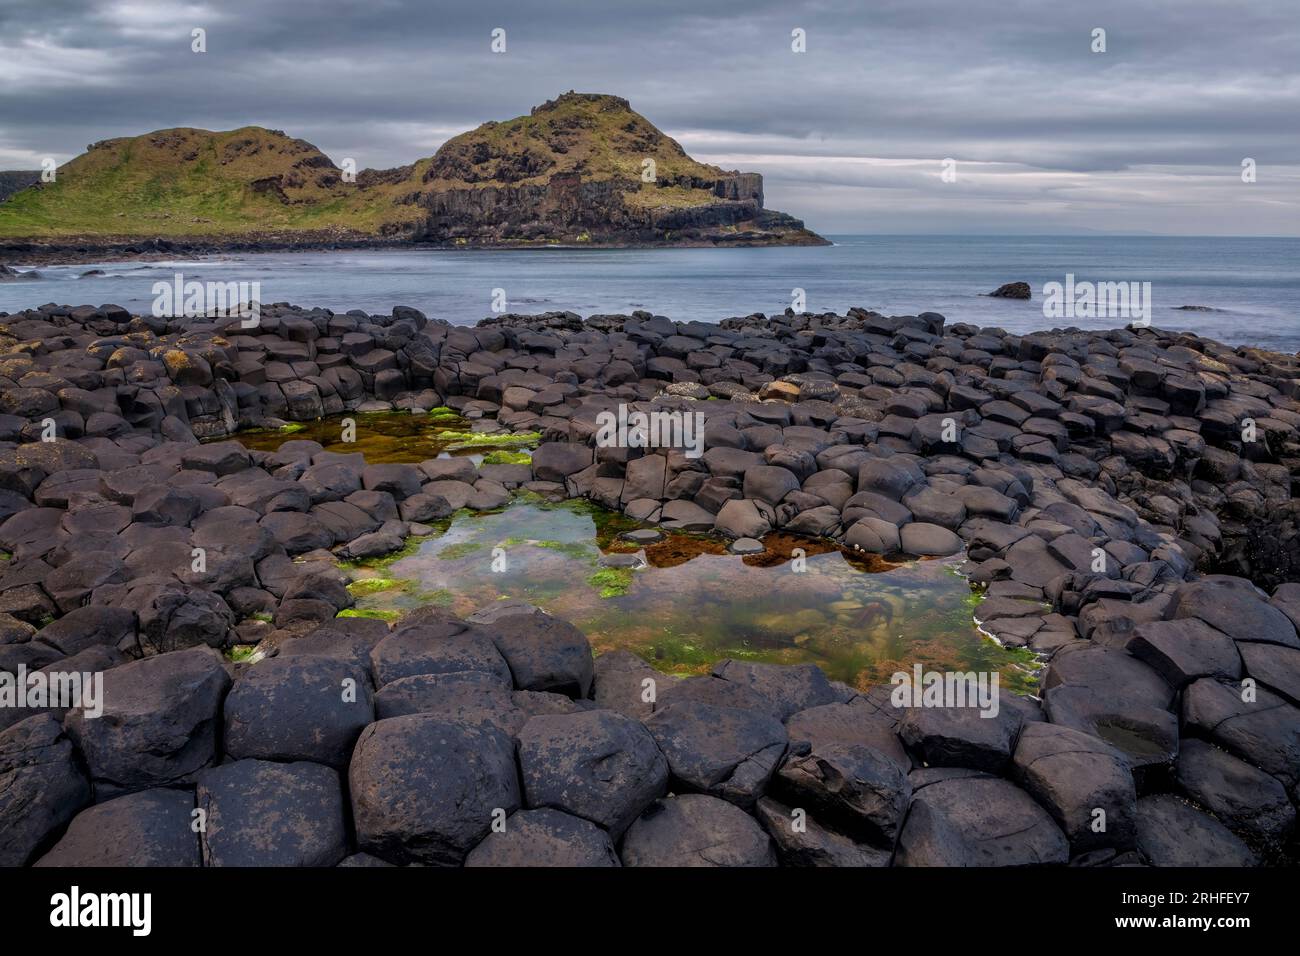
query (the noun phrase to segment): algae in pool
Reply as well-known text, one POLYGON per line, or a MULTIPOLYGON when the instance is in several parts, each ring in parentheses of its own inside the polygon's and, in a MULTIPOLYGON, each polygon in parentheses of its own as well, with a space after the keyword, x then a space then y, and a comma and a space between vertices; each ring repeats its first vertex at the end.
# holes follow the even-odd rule
POLYGON ((312 440, 321 443, 326 451, 364 454, 367 464, 421 462, 443 454, 474 455, 485 453, 490 463, 525 460, 520 449, 534 446, 540 437, 537 433, 475 432, 470 430, 471 423, 447 409, 434 409, 426 414, 380 412, 328 417, 275 429, 249 429, 234 437, 251 450, 275 452, 287 440, 312 440), (349 417, 355 422, 355 441, 343 441, 344 422, 349 417))
POLYGON ((349 567, 358 613, 383 616, 434 601, 465 615, 495 600, 525 600, 573 623, 586 633, 597 653, 624 647, 670 673, 705 673, 715 661, 726 658, 783 663, 817 662, 829 676, 864 689, 918 663, 933 670, 998 670, 1007 689, 1025 693, 1035 688, 1034 655, 1001 647, 978 632, 971 617, 976 596, 951 561, 926 560, 891 566, 880 561, 866 566, 826 543, 769 535, 766 554, 744 557, 728 554, 722 542, 708 537, 674 534, 639 551, 616 536, 635 523, 580 500, 555 504, 519 497, 499 513, 456 513, 441 533, 424 540, 411 554, 349 567), (644 567, 602 567, 601 556, 621 554, 614 562, 644 567), (805 552, 801 561, 792 558, 796 546, 805 552))

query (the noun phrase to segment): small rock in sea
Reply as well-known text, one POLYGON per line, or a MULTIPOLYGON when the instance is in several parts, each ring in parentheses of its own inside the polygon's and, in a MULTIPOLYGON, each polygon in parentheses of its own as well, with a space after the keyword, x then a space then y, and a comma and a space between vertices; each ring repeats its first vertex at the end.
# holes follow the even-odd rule
POLYGON ((764 545, 758 540, 753 538, 741 537, 732 542, 729 549, 732 553, 744 555, 762 553, 765 549, 764 545))
POLYGON ((102 269, 91 269, 81 274, 79 278, 95 277, 107 275, 102 269))
POLYGON ((34 280, 38 280, 42 278, 41 274, 35 270, 31 270, 24 272, 19 271, 4 265, 0 263, 0 282, 13 281, 34 280))
POLYGON ((651 544, 661 541, 664 537, 663 533, 653 528, 646 528, 626 532, 618 536, 623 540, 636 544, 644 545, 651 544))
POLYGON ((1031 289, 1028 283, 1024 282, 1013 282, 1002 285, 992 293, 988 293, 988 297, 994 297, 1014 299, 1027 300, 1031 298, 1031 289))

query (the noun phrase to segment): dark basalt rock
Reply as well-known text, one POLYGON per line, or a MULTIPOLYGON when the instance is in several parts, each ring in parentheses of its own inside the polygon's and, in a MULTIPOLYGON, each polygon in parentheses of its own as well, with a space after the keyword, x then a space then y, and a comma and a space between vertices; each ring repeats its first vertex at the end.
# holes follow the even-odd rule
POLYGON ((777 853, 782 865, 800 867, 887 867, 893 853, 862 843, 857 843, 848 837, 822 826, 819 822, 765 796, 756 803, 755 815, 776 844, 777 853))
POLYGON ((1014 774, 1017 781, 1048 810, 1069 839, 1074 855, 1104 847, 1122 850, 1132 848, 1135 838, 1135 787, 1128 759, 1120 752, 1100 739, 1069 728, 1041 722, 1030 722, 1021 732, 1014 756, 1014 774))
POLYGON ((904 743, 915 751, 922 761, 932 766, 960 767, 1000 773, 1010 761, 1023 720, 1020 712, 1010 708, 999 708, 995 715, 987 717, 973 704, 967 707, 912 707, 905 710, 899 724, 898 733, 904 743))
POLYGON ((912 761, 895 732, 898 722, 897 715, 882 712, 867 702, 866 698, 859 697, 849 702, 828 704, 810 708, 791 715, 786 724, 791 747, 798 748, 805 743, 813 750, 832 744, 862 745, 870 747, 890 758, 903 770, 910 770, 912 761))
POLYGON ((1137 800, 1137 844, 1142 856, 1154 867, 1239 867, 1256 865, 1257 858, 1242 841, 1213 817, 1194 808, 1178 797, 1170 794, 1157 794, 1137 800))
POLYGON ((371 661, 376 684, 381 688, 392 681, 417 675, 453 673, 471 671, 489 675, 508 687, 511 681, 510 670, 494 644, 491 635, 456 619, 449 618, 439 622, 417 623, 400 627, 375 645, 371 653, 371 661))
POLYGON ((37 714, 0 731, 0 866, 20 866, 27 862, 33 853, 71 819, 91 798, 91 786, 79 765, 71 742, 55 719, 47 714, 37 714))
POLYGON ((308 762, 278 763, 252 759, 237 761, 207 770, 199 775, 196 802, 205 817, 200 836, 204 866, 334 866, 347 854, 343 795, 338 774, 331 768, 308 762))
POLYGON ((700 794, 684 794, 656 801, 632 825, 623 842, 621 856, 624 866, 673 867, 769 867, 777 864, 771 839, 753 818, 729 802, 700 794))
POLYGON ((764 713, 714 705, 697 701, 673 699, 645 720, 645 725, 668 760, 673 779, 686 789, 700 791, 748 807, 761 795, 786 748, 787 736, 784 726, 775 718, 764 713))
POLYGON ((1250 582, 1239 578, 1216 576, 1182 586, 1176 594, 1172 616, 1179 618, 1197 618, 1237 641, 1273 643, 1300 649, 1300 642, 1295 627, 1283 613, 1269 604, 1250 582))
POLYGON ((669 774, 668 764, 651 735, 639 721, 613 712, 595 710, 562 715, 532 717, 518 733, 518 750, 524 801, 530 808, 552 807, 598 823, 616 840, 646 806, 666 792, 669 774))
MULTIPOLYGON (((507 664, 516 689, 555 692, 579 698, 587 698, 594 675, 591 646, 584 634, 569 623, 539 611, 499 615, 480 624, 507 664)), ((482 617, 470 616, 470 622, 483 621, 482 617)))
POLYGON ((1018 281, 1001 285, 994 291, 987 294, 992 297, 1027 300, 1031 298, 1031 289, 1028 283, 1018 281))
POLYGON ((1004 780, 983 776, 940 780, 916 790, 895 854, 895 866, 1014 866, 1064 864, 1068 858, 1068 840, 1042 807, 1023 791, 1004 780))
POLYGON ((528 715, 514 702, 510 688, 494 675, 480 671, 456 671, 442 674, 421 674, 397 679, 383 686, 374 696, 375 718, 381 719, 419 713, 432 714, 469 723, 486 723, 513 737, 526 723, 528 715))
POLYGON ((326 657, 289 656, 267 660, 246 671, 232 686, 224 704, 224 750, 229 757, 287 761, 308 760, 338 768, 346 768, 358 734, 375 719, 368 674, 350 663, 326 657))
POLYGON ((845 834, 889 848, 895 843, 912 791, 905 771, 888 756, 862 744, 825 744, 806 755, 790 754, 783 763, 774 782, 774 789, 792 806, 806 808, 821 821, 834 826, 845 834))
POLYGON ((728 659, 715 664, 711 671, 714 677, 746 686, 773 703, 782 721, 795 713, 817 706, 840 702, 840 697, 821 670, 815 664, 786 666, 737 661, 728 659))
POLYGON ((1253 845, 1275 849, 1284 843, 1295 827, 1296 812, 1289 800, 1286 789, 1274 778, 1210 744, 1197 740, 1184 740, 1177 764, 1176 780, 1181 790, 1191 799, 1212 813, 1231 830, 1253 845))
POLYGON ((348 776, 358 848, 391 862, 457 865, 491 830, 494 818, 505 819, 522 805, 512 740, 498 730, 426 714, 416 714, 377 721, 363 732, 354 750, 348 776))
POLYGON ((74 818, 59 841, 34 864, 39 867, 198 867, 202 864, 199 835, 194 831, 194 795, 191 791, 158 788, 124 795, 88 808, 74 818))
MULTIPOLYGON (((788 767, 837 749, 870 748, 907 771, 915 791, 897 861, 1060 859, 1062 852, 1034 813, 1026 842, 997 842, 1020 800, 1036 797, 1079 866, 1132 862, 1123 810, 1109 811, 1105 835, 1081 824, 1092 808, 1129 805, 1118 749, 1140 794, 1194 786, 1243 832, 1259 817, 1226 781, 1262 773, 1295 801, 1300 726, 1300 586, 1281 583, 1268 598, 1240 573, 1272 587, 1300 570, 1300 523, 1292 519, 1291 473, 1300 454, 1300 360, 1151 328, 1011 334, 922 316, 760 314, 709 325, 651 316, 516 315, 458 328, 401 307, 384 316, 265 305, 259 326, 130 315, 120 308, 47 306, 3 318, 8 351, 0 360, 0 668, 102 670, 113 689, 103 721, 67 717, 72 762, 90 768, 98 798, 191 784, 204 767, 265 758, 367 767, 349 858, 458 863, 521 803, 513 738, 531 717, 601 727, 553 758, 557 767, 642 720, 663 752, 673 790, 721 795, 764 819, 786 863, 883 863, 834 797, 799 829, 782 829, 765 793, 789 746, 788 767), (502 601, 463 621, 437 608, 418 608, 398 624, 334 616, 352 602, 337 560, 393 552, 450 509, 501 507, 518 487, 552 500, 581 496, 667 529, 720 530, 751 551, 749 537, 774 528, 881 555, 965 553, 973 579, 989 588, 977 617, 1002 642, 1044 655, 1042 712, 1005 693, 998 719, 891 708, 886 687, 857 693, 811 668, 720 661, 711 677, 669 678, 628 654, 593 655, 582 633, 534 608, 502 601), (538 430, 544 437, 530 464, 476 467, 466 458, 391 465, 292 439, 270 454, 227 440, 237 427, 373 409, 431 409, 443 404, 466 416, 475 430, 538 430), (391 719, 454 726, 432 750, 455 768, 432 806, 417 809, 354 744, 391 719), (596 414, 620 404, 703 413, 704 454, 595 447, 596 414), (339 722, 314 708, 338 679, 356 681, 359 702, 373 691, 376 711, 339 722), (258 645, 223 709, 227 667, 214 652, 236 642, 258 645), (1179 762, 1179 744, 1206 741, 1242 766, 1216 776, 1197 753, 1179 762), (1019 780, 1030 795, 1002 780, 980 810, 983 771, 1019 780), (58 422, 59 439, 39 442, 44 417, 58 422), (1243 418, 1255 420, 1260 440, 1242 441, 1243 418)), ((1150 804, 1148 860, 1246 860, 1196 812, 1150 804), (1209 833, 1210 851, 1175 853, 1158 833, 1209 833)), ((573 811, 617 830, 626 814, 605 818, 638 791, 592 771, 589 790, 609 795, 573 811)), ((412 780, 436 773, 422 741, 392 759, 412 780)), ((1271 823, 1249 837, 1271 861, 1284 827, 1271 823)), ((34 845, 43 852, 80 803, 34 845)), ((11 803, 0 825, 28 826, 11 803)), ((624 542, 651 547, 659 530, 624 542)))
POLYGON ((84 758, 99 797, 125 792, 192 781, 196 773, 217 759, 221 704, 231 682, 219 655, 209 648, 194 648, 164 654, 112 668, 103 674, 103 714, 92 718, 79 708, 70 711, 64 724, 84 758))
POLYGON ((552 808, 516 811, 505 822, 503 831, 491 833, 469 853, 465 861, 466 867, 620 867, 621 863, 609 835, 599 827, 589 821, 552 808))

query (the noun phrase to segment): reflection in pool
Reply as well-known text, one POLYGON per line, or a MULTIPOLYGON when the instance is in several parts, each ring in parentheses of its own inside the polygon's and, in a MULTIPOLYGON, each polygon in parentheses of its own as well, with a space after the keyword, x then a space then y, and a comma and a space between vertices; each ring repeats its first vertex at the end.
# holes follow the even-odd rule
POLYGON ((401 557, 350 567, 358 613, 386 616, 433 601, 464 615, 497 600, 524 600, 572 622, 586 633, 598 653, 625 647, 669 673, 702 673, 722 657, 778 663, 817 662, 830 677, 861 687, 888 681, 890 674, 919 662, 928 669, 999 670, 1006 688, 1024 691, 1033 688, 1032 654, 1004 649, 978 632, 970 616, 977 598, 950 558, 901 564, 863 563, 826 543, 773 534, 766 539, 767 553, 744 557, 728 554, 722 542, 703 536, 672 534, 642 548, 618 537, 636 524, 584 502, 547 503, 526 495, 495 514, 457 513, 439 533, 412 545, 401 557), (640 550, 646 565, 636 569, 602 565, 635 561, 640 550))

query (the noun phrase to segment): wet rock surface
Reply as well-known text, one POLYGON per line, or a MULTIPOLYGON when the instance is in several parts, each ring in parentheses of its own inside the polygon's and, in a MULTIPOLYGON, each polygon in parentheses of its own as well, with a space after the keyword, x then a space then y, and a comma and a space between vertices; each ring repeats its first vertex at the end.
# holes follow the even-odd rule
POLYGON ((1152 865, 1253 865, 1293 854, 1300 743, 1300 523, 1290 487, 1300 465, 1300 365, 1295 358, 1154 329, 1015 334, 947 322, 937 313, 753 316, 705 326, 653 316, 505 316, 458 328, 403 307, 386 316, 267 305, 253 328, 234 318, 164 319, 103 307, 46 306, 0 319, 0 672, 101 672, 103 716, 76 707, 0 708, 0 828, 3 864, 332 865, 342 860, 472 865, 1023 865, 1138 857, 1152 865), (964 570, 989 593, 975 613, 985 631, 1043 658, 1042 707, 1004 695, 996 718, 952 705, 893 707, 887 691, 833 685, 818 668, 718 661, 709 676, 680 681, 616 652, 594 660, 588 639, 568 622, 520 604, 488 608, 468 620, 425 607, 392 624, 337 616, 352 605, 338 561, 395 552, 413 532, 459 508, 492 509, 527 486, 594 501, 669 529, 720 532, 741 552, 769 530, 827 539, 850 553, 965 557, 964 570), (475 431, 540 433, 532 463, 476 467, 464 459, 390 465, 292 440, 267 453, 229 439, 237 431, 366 410, 442 408, 464 415, 475 431), (599 448, 597 417, 620 407, 702 417, 703 455, 672 448, 599 448), (253 642, 269 660, 234 664, 219 652, 253 642), (206 835, 177 825, 185 807, 209 810, 206 835))

